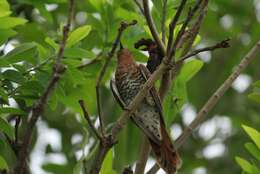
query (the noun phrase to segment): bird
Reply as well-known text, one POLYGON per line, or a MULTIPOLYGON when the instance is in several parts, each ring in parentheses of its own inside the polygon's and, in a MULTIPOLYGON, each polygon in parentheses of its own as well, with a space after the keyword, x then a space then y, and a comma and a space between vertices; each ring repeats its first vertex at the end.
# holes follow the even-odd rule
MULTIPOLYGON (((170 137, 167 132, 163 117, 163 112, 161 102, 158 95, 156 90, 153 86, 146 96, 139 105, 136 110, 131 116, 131 118, 133 121, 142 131, 147 137, 149 141, 153 151, 156 157, 157 164, 168 174, 175 174, 177 170, 181 164, 181 160, 179 155, 177 151, 174 147, 170 137)), ((132 54, 127 48, 121 48, 117 53, 117 63, 115 75, 115 81, 113 78, 110 82, 110 86, 113 94, 117 101, 123 109, 127 109, 127 107, 138 93, 149 77, 151 72, 142 64, 139 65, 136 63, 132 54)))
POLYGON ((146 66, 148 70, 152 73, 154 72, 161 63, 164 56, 163 52, 161 50, 157 44, 156 43, 156 42, 149 38, 150 39, 145 39, 143 38, 141 39, 134 44, 135 48, 138 49, 141 47, 141 50, 146 51, 148 51, 149 57, 148 61, 146 66), (147 46, 143 48, 142 47, 142 46, 147 46))

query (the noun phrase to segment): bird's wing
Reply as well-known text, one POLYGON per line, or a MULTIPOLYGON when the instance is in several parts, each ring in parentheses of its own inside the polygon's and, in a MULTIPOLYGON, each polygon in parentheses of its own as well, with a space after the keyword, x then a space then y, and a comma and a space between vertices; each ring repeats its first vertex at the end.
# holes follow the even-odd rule
MULTIPOLYGON (((158 94, 157 89, 156 91, 155 87, 153 87, 150 89, 150 93, 155 104, 154 104, 160 115, 162 123, 164 124, 163 117, 163 111, 161 101, 158 94)), ((150 72, 144 65, 140 64, 139 66, 142 73, 142 74, 146 80, 147 81, 151 74, 150 72)))
POLYGON ((122 99, 117 89, 116 84, 114 79, 111 79, 110 83, 110 87, 112 91, 114 97, 122 108, 123 110, 126 106, 126 105, 122 99))

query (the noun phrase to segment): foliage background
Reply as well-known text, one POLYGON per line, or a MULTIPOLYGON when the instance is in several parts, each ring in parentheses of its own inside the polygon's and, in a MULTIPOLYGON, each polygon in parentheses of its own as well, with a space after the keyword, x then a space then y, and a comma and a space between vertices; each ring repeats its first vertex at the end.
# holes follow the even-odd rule
MULTIPOLYGON (((63 61, 68 68, 52 95, 45 112, 37 126, 33 140, 33 149, 31 155, 31 165, 32 173, 78 173, 83 164, 87 165, 95 151, 96 145, 95 140, 82 116, 78 100, 83 98, 91 115, 96 119, 96 105, 95 88, 96 78, 106 55, 111 47, 117 33, 117 29, 121 21, 136 19, 138 22, 137 26, 126 30, 121 42, 134 53, 137 61, 143 62, 147 60, 146 55, 134 48, 134 43, 144 37, 150 37, 145 21, 132 0, 76 0, 76 10, 73 25, 74 37, 72 33, 63 61), (81 69, 76 68, 81 64, 95 58, 99 54, 96 62, 81 69)), ((40 95, 50 76, 53 62, 51 58, 55 55, 61 36, 62 25, 66 22, 67 10, 67 0, 8 0, 9 6, 5 0, 0 0, 0 59, 0 85, 1 102, 0 115, 0 130, 10 136, 14 136, 13 121, 7 122, 12 116, 20 115, 23 121, 33 103, 40 95), (27 71, 43 62, 47 63, 33 71, 27 71)), ((207 100, 214 91, 224 80, 243 56, 255 43, 259 39, 260 31, 260 0, 210 0, 209 9, 202 26, 196 47, 200 47, 213 44, 227 37, 231 38, 231 48, 211 53, 204 53, 199 55, 198 60, 193 60, 185 64, 184 68, 178 77, 164 104, 165 118, 174 138, 178 136, 183 128, 195 117, 195 113, 207 100)), ((260 105, 247 97, 254 90, 250 83, 259 80, 260 74, 259 66, 260 60, 256 59, 238 79, 209 116, 207 120, 180 149, 180 153, 184 162, 180 174, 192 173, 199 174, 240 173, 241 169, 236 164, 235 155, 251 158, 245 150, 244 145, 248 138, 241 128, 242 123, 256 128, 260 127, 260 105)), ((102 173, 111 170, 112 159, 115 171, 121 171, 124 166, 134 163, 137 158, 141 141, 139 130, 130 122, 127 127, 120 133, 119 143, 114 147, 114 159, 111 151, 104 165, 108 169, 102 169, 102 173)), ((115 58, 113 59, 102 86, 102 103, 107 129, 111 128, 111 124, 116 120, 121 111, 111 94, 108 84, 116 64, 115 58)), ((11 168, 15 159, 15 155, 6 141, 5 137, 1 132, 0 137, 0 162, 3 168, 11 168)), ((153 0, 152 14, 159 29, 162 6, 161 0, 153 0)), ((172 10, 178 5, 179 0, 168 0, 168 11, 167 20, 168 22, 176 11, 172 10)), ((22 124, 19 132, 22 136, 24 124, 22 124)), ((191 6, 195 1, 189 0, 191 6)), ((252 97, 259 101, 259 97, 252 97)))

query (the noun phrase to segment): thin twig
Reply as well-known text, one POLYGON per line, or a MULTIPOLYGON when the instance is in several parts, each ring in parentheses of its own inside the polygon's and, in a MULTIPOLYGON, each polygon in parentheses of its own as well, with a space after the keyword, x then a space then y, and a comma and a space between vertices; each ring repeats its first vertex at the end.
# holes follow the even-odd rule
POLYGON ((84 117, 88 123, 91 129, 99 140, 102 141, 102 137, 98 131, 93 124, 86 109, 85 104, 83 100, 79 100, 79 103, 83 112, 84 117))
POLYGON ((138 0, 134 0, 135 3, 139 9, 142 14, 144 15, 144 10, 141 4, 138 0))
POLYGON ((256 56, 260 51, 260 40, 248 53, 241 61, 234 71, 229 75, 229 76, 224 82, 209 99, 206 103, 200 110, 197 115, 197 116, 191 123, 183 132, 180 137, 176 140, 176 148, 179 148, 184 142, 191 133, 201 124, 205 117, 212 109, 217 103, 224 94, 230 87, 234 81, 248 65, 256 56))
POLYGON ((160 38, 157 30, 153 20, 150 13, 149 8, 148 0, 143 0, 144 15, 146 19, 148 25, 152 35, 155 41, 161 50, 164 55, 166 55, 166 50, 165 46, 160 38))
MULTIPOLYGON (((230 87, 234 81, 248 65, 252 60, 256 57, 257 53, 260 53, 260 41, 258 41, 258 42, 248 53, 241 61, 234 71, 229 75, 229 76, 224 82, 209 99, 200 110, 197 115, 196 117, 190 124, 187 128, 185 128, 183 132, 174 143, 176 149, 180 148, 181 146, 185 141, 192 133, 203 121, 205 117, 213 108, 221 98, 224 94, 230 87)), ((156 164, 152 165, 154 166, 145 174, 154 174, 158 171, 160 167, 156 164)))
POLYGON ((93 59, 90 61, 86 63, 84 63, 76 67, 80 70, 83 69, 91 65, 101 62, 101 59, 100 58, 103 54, 103 52, 99 52, 101 53, 97 54, 97 56, 93 59))
POLYGON ((74 0, 70 0, 69 7, 69 14, 67 22, 63 29, 63 37, 61 42, 60 45, 59 51, 55 61, 53 73, 51 78, 47 86, 42 95, 34 105, 30 113, 30 119, 24 135, 22 143, 21 148, 19 151, 17 162, 13 170, 13 173, 18 174, 24 174, 28 172, 26 170, 27 166, 28 151, 30 147, 31 139, 33 132, 33 130, 37 121, 40 116, 44 111, 44 108, 46 104, 50 94, 52 92, 64 71, 65 71, 65 67, 61 64, 61 59, 63 58, 64 52, 65 47, 71 23, 73 17, 74 5, 74 0))
POLYGON ((181 63, 185 60, 202 52, 210 51, 214 51, 215 49, 222 48, 226 48, 230 47, 229 43, 230 39, 226 39, 212 46, 207 47, 195 50, 180 58, 176 63, 176 64, 181 63))
MULTIPOLYGON (((183 35, 186 29, 186 28, 194 15, 199 8, 199 7, 203 0, 198 0, 194 7, 193 8, 189 10, 188 14, 180 30, 177 35, 175 40, 171 46, 170 44, 170 48, 167 54, 168 54, 168 59, 172 59, 170 58, 174 57, 176 50, 177 47, 181 38, 183 35)), ((174 63, 174 58, 173 61, 174 63)))
POLYGON ((143 174, 145 169, 145 168, 148 158, 150 151, 151 150, 149 141, 145 136, 144 134, 143 137, 143 141, 141 145, 140 151, 139 155, 140 153, 138 160, 136 164, 135 173, 133 174, 143 174))
POLYGON ((167 46, 167 54, 170 55, 170 51, 173 41, 174 34, 174 30, 178 21, 179 18, 182 12, 187 1, 188 0, 182 0, 180 6, 178 8, 176 13, 174 17, 171 21, 169 25, 169 36, 167 46))
POLYGON ((129 23, 123 22, 122 21, 119 30, 118 28, 118 33, 116 38, 113 44, 113 46, 110 52, 109 52, 104 65, 103 66, 99 74, 96 84, 96 90, 97 104, 98 116, 100 124, 100 128, 102 137, 105 137, 104 126, 103 118, 101 108, 100 88, 101 83, 106 71, 109 64, 114 54, 118 44, 119 44, 121 36, 124 30, 128 27, 136 24, 137 22, 138 21, 134 20, 133 21, 129 23))
POLYGON ((162 12, 161 27, 162 37, 162 41, 165 45, 166 33, 166 29, 165 25, 167 13, 167 3, 168 1, 167 0, 163 0, 163 8, 162 12))
POLYGON ((17 146, 19 142, 19 127, 21 119, 20 115, 19 117, 18 115, 15 120, 15 140, 14 142, 17 146))
POLYGON ((36 71, 43 67, 45 65, 55 57, 55 55, 52 55, 49 57, 41 63, 36 66, 29 69, 25 72, 22 74, 24 75, 28 74, 33 71, 36 71))

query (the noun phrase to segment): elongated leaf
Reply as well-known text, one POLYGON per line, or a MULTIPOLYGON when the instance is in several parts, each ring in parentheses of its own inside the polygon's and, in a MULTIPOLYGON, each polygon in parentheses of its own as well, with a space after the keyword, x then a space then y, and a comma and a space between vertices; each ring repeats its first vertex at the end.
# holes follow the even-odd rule
POLYGON ((0 17, 0 22, 1 26, 0 24, 0 29, 8 29, 16 26, 19 25, 20 25, 24 24, 28 21, 22 18, 10 17, 2 17, 1 19, 0 17))
POLYGON ((47 43, 56 50, 58 50, 59 46, 54 40, 48 37, 46 37, 45 40, 46 44, 47 43))
POLYGON ((1 155, 0 157, 0 170, 8 170, 8 166, 5 160, 1 155))
POLYGON ((248 98, 249 98, 254 101, 260 104, 260 93, 258 92, 254 92, 250 94, 249 93, 248 98))
POLYGON ((253 168, 253 166, 246 160, 240 157, 236 157, 235 159, 236 161, 243 170, 248 173, 252 174, 253 168))
POLYGON ((6 113, 10 114, 25 115, 26 115, 26 112, 22 111, 21 109, 9 107, 3 107, 5 108, 0 108, 0 115, 3 114, 8 114, 6 113))
POLYGON ((86 49, 78 48, 66 48, 64 52, 64 56, 70 58, 94 58, 95 56, 95 54, 90 51, 84 50, 86 49))
POLYGON ((256 81, 253 85, 255 87, 260 88, 260 80, 256 81))
POLYGON ((259 133, 256 129, 243 125, 242 126, 243 128, 250 137, 252 139, 259 149, 260 149, 260 131, 259 133))
POLYGON ((17 47, 11 51, 6 55, 5 54, 4 59, 10 63, 16 63, 22 61, 27 60, 31 62, 35 59, 35 53, 36 45, 33 43, 25 43, 17 47))
POLYGON ((71 33, 68 38, 67 43, 67 47, 70 47, 74 45, 79 42, 79 41, 83 39, 88 35, 91 30, 91 26, 87 25, 80 27, 73 31, 71 33))
POLYGON ((203 62, 200 60, 195 59, 190 61, 186 63, 185 63, 180 72, 179 78, 184 81, 186 82, 190 80, 202 67, 203 66, 203 62))
POLYGON ((11 138, 14 138, 14 130, 12 126, 2 118, 0 116, 0 130, 5 133, 11 138))
POLYGON ((10 8, 8 3, 7 0, 1 0, 0 3, 0 17, 9 16, 7 15, 11 14, 11 11, 9 10, 10 8))
POLYGON ((4 71, 2 75, 3 75, 4 78, 17 83, 21 83, 25 81, 25 79, 22 75, 22 74, 17 71, 13 70, 7 70, 5 71, 4 71))
MULTIPOLYGON (((6 40, 10 37, 15 35, 16 33, 14 30, 10 29, 0 29, 0 45, 2 45, 5 41, 6 43, 6 40)), ((1 12, 1 8, 0 10, 1 12)))
POLYGON ((260 161, 260 149, 256 147, 256 145, 250 142, 251 143, 246 143, 245 146, 246 148, 251 154, 253 156, 259 161, 260 161))
POLYGON ((111 149, 107 154, 104 161, 102 165, 101 172, 101 174, 116 174, 116 172, 114 171, 112 167, 113 165, 112 166, 113 162, 113 153, 111 149))

